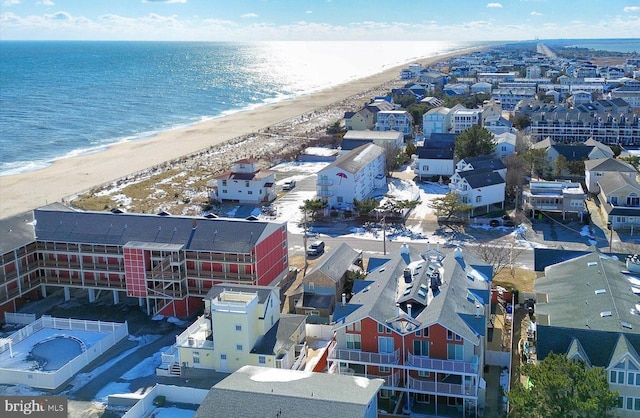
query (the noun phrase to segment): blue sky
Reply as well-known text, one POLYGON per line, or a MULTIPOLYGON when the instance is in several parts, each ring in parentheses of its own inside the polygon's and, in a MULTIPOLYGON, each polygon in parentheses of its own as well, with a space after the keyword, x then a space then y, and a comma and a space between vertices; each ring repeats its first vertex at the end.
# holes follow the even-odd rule
POLYGON ((69 40, 180 40, 215 41, 290 40, 454 40, 458 41, 575 38, 640 38, 640 0, 512 0, 492 1, 470 0, 113 0, 0 0, 0 40, 20 39, 69 40))

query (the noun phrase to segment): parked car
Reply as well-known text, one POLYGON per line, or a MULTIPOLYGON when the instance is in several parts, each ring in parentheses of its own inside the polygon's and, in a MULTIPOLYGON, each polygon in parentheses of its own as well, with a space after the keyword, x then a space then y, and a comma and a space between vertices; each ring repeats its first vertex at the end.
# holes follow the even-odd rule
POLYGON ((319 240, 312 242, 308 247, 306 251, 307 255, 316 256, 321 254, 324 252, 325 244, 323 241, 319 240))
POLYGON ((290 180, 286 182, 285 182, 283 186, 282 190, 287 191, 292 190, 296 185, 296 181, 294 180, 290 180))

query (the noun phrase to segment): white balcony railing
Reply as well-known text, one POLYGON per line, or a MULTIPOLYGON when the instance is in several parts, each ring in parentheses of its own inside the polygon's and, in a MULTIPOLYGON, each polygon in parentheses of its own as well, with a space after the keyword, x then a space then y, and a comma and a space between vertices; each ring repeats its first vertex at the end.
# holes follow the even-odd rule
POLYGON ((477 391, 475 386, 460 385, 430 380, 423 380, 414 378, 409 376, 408 387, 422 392, 437 394, 463 395, 466 396, 477 396, 477 391))
POLYGON ((376 353, 350 349, 337 349, 335 342, 330 346, 328 358, 330 359, 361 363, 386 365, 397 364, 400 356, 400 350, 398 349, 392 353, 376 353))
POLYGON ((469 374, 478 374, 478 364, 474 363, 455 360, 443 360, 413 355, 412 353, 408 353, 408 363, 414 366, 419 367, 422 369, 440 372, 462 373, 469 374))

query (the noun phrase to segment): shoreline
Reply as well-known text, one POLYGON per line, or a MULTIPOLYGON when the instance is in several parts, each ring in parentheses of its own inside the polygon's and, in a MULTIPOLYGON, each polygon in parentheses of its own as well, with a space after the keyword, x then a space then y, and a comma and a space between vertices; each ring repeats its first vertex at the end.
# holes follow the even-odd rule
POLYGON ((128 142, 114 144, 102 151, 56 160, 52 165, 38 170, 0 177, 0 220, 50 203, 57 202, 125 177, 180 160, 192 158, 197 154, 221 145, 290 121, 293 127, 297 118, 311 112, 322 112, 332 105, 399 80, 400 70, 413 61, 425 65, 486 48, 474 47, 439 55, 412 60, 404 64, 392 67, 373 75, 351 81, 310 94, 200 122, 181 128, 161 132, 149 138, 128 142))

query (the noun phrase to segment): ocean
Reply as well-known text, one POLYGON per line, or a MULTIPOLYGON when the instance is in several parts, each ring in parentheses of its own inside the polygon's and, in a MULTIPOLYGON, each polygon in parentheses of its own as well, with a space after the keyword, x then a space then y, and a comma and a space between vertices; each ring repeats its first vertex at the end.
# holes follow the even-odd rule
POLYGON ((113 42, 1 41, 0 49, 0 175, 9 175, 42 168, 59 159, 102 150, 113 144, 147 138, 159 132, 187 126, 202 121, 311 93, 351 80, 378 73, 389 67, 481 44, 456 42, 304 42, 228 43, 170 42, 113 42))
POLYGON ((570 48, 572 47, 585 48, 598 51, 603 51, 627 53, 640 53, 640 39, 635 38, 627 38, 625 39, 593 39, 571 40, 558 40, 558 42, 565 47, 570 48))

